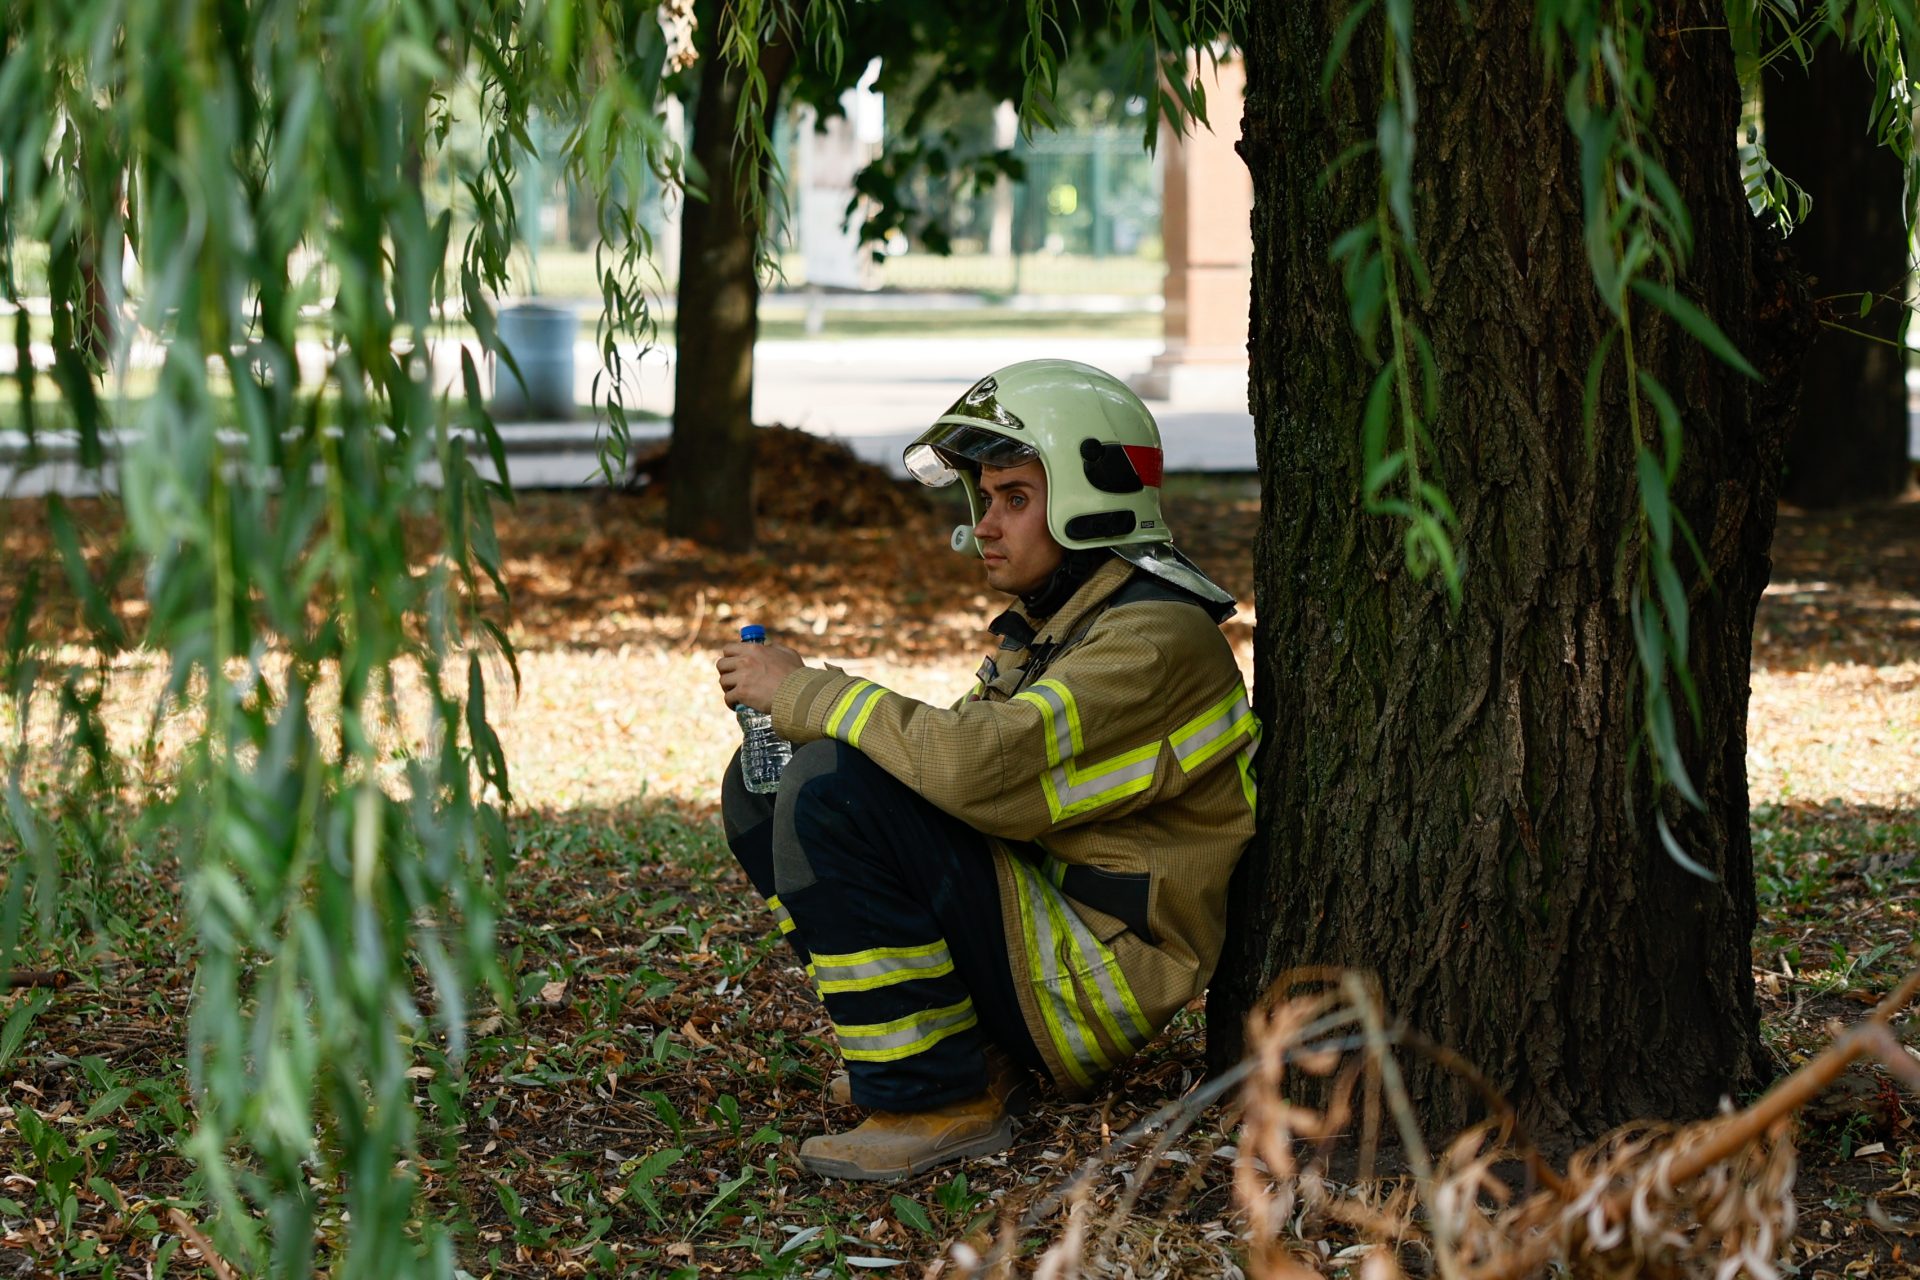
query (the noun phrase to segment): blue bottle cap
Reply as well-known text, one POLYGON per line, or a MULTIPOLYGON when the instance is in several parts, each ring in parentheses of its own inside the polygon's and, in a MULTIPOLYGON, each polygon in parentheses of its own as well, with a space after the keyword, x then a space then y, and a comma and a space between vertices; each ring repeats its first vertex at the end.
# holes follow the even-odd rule
POLYGON ((743 642, 754 643, 764 643, 766 635, 764 626, 757 624, 749 624, 740 628, 740 638, 743 642))

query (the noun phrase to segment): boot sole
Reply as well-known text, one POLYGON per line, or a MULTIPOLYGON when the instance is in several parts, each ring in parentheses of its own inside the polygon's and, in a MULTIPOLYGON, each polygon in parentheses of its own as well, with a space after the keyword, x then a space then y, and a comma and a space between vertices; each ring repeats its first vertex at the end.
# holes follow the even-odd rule
POLYGON ((838 1159, 801 1154, 799 1158, 804 1167, 817 1175, 851 1181, 897 1181, 912 1177, 958 1160, 997 1154, 1009 1148, 1013 1144, 1014 1130, 1011 1118, 1004 1116, 993 1128, 978 1138, 927 1155, 898 1168, 874 1169, 838 1159))

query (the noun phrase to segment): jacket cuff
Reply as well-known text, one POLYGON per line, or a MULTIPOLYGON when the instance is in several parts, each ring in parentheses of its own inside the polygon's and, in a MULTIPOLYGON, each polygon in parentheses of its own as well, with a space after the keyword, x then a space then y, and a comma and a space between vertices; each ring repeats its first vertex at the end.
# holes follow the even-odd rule
POLYGON ((835 700, 844 689, 854 683, 854 679, 841 671, 802 667, 784 678, 776 693, 771 713, 775 730, 782 738, 796 744, 817 740, 823 736, 826 717, 835 700))

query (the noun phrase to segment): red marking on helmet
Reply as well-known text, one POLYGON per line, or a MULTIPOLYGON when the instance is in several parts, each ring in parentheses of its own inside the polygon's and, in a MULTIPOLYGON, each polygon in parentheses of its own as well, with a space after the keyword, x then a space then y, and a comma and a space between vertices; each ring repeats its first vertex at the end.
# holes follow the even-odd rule
POLYGON ((1162 486, 1163 474, 1163 452, 1160 448, 1141 446, 1122 446, 1127 458, 1143 484, 1157 488, 1162 486))

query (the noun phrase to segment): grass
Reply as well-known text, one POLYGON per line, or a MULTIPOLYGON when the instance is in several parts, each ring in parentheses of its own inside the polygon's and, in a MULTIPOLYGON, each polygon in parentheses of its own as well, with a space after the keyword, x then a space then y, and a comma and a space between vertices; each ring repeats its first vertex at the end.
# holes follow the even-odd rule
MULTIPOLYGON (((1035 1200, 1103 1142, 1200 1077, 1204 1022, 1194 1011, 1090 1103, 1043 1105, 1008 1156, 883 1187, 820 1184, 798 1167, 797 1143, 854 1117, 826 1101, 820 1087, 837 1060, 819 1011, 724 847, 713 806, 734 729, 712 686, 711 649, 749 618, 916 697, 941 698, 963 681, 991 610, 964 560, 939 554, 945 512, 904 506, 882 527, 831 528, 775 507, 758 552, 721 556, 661 536, 657 500, 530 494, 500 519, 524 688, 496 708, 520 800, 509 823, 517 863, 499 943, 515 1000, 473 1015, 471 1054, 456 1064, 422 1045, 418 1097, 429 1125, 422 1166, 430 1209, 462 1223, 461 1258, 473 1275, 849 1276, 916 1271, 1035 1200)), ((1906 727, 1920 722, 1920 507, 1838 517, 1781 517, 1778 584, 1761 605, 1749 740, 1755 873, 1761 919, 1752 954, 1766 1038, 1783 1065, 1805 1060, 1897 978, 1920 911, 1920 743, 1906 727)), ((69 986, 1 996, 0 1245, 48 1275, 209 1274, 176 1217, 200 1223, 209 1207, 175 1141, 192 1119, 180 1015, 192 984, 170 851, 129 810, 65 816, 64 943, 37 962, 72 973, 69 986), (130 863, 89 861, 87 832, 139 851, 130 863)), ((1796 1265, 1806 1274, 1904 1274, 1873 1214, 1920 1217, 1920 1111, 1878 1071, 1859 1070, 1804 1120, 1796 1265)), ((1115 1244, 1139 1265, 1218 1275, 1234 1258, 1233 1113, 1214 1109, 1183 1142, 1115 1244)), ((1251 481, 1174 477, 1167 499, 1195 556, 1239 593, 1249 589, 1258 489, 1251 481)), ((0 524, 0 598, 42 544, 36 507, 10 503, 0 524)), ((131 761, 152 676, 130 667, 109 702, 118 745, 131 761)), ((1124 1167, 1095 1182, 1094 1201, 1110 1206, 1125 1187, 1124 1167)), ((1322 1274, 1349 1274, 1336 1232, 1322 1274)), ((1251 634, 1241 622, 1228 631, 1245 663, 1251 634)), ((339 1186, 319 1190, 338 1231, 339 1186)), ((1053 1217, 1027 1241, 1028 1255, 1061 1224, 1053 1217)))

